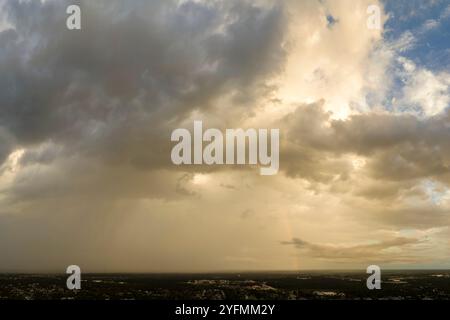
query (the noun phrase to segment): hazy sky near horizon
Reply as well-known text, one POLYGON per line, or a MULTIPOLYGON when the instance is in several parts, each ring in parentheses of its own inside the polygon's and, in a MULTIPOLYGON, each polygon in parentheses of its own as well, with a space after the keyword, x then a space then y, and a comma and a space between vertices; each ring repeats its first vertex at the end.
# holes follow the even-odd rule
POLYGON ((68 265, 78 264, 84 272, 115 272, 330 269, 364 269, 372 263, 387 268, 450 268, 450 2, 443 0, 423 1, 327 0, 282 1, 258 0, 131 0, 67 1, 0 0, 0 271, 63 272, 68 265), (171 132, 178 127, 192 129, 193 120, 202 120, 204 128, 280 128, 280 172, 273 176, 261 176, 257 168, 245 166, 175 166, 171 161, 171 132), (81 31, 66 29, 66 7, 71 4, 81 5, 81 31), (381 8, 381 30, 367 28, 367 7, 374 4, 381 8))

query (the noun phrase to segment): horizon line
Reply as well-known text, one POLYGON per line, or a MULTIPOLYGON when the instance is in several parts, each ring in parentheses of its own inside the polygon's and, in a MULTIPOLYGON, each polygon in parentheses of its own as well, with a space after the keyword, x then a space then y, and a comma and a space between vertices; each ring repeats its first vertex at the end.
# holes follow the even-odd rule
MULTIPOLYGON (((116 275, 120 274, 133 275, 184 275, 217 274, 250 274, 273 273, 271 274, 284 273, 327 272, 357 272, 366 273, 366 269, 306 269, 302 270, 233 270, 211 271, 95 271, 81 272, 85 275, 88 274, 95 275, 93 274, 116 275)), ((35 275, 55 275, 57 274, 66 275, 67 273, 59 271, 0 271, 0 275, 10 274, 35 275)), ((388 269, 382 269, 382 272, 399 271, 450 271, 450 268, 392 268, 388 269)))

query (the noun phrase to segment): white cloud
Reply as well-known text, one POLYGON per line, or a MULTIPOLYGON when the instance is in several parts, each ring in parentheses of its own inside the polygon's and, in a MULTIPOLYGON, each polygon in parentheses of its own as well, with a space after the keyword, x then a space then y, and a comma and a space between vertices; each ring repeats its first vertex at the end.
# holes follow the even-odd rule
POLYGON ((439 22, 438 21, 433 19, 430 19, 426 21, 425 22, 422 26, 422 28, 425 32, 428 31, 435 29, 439 26, 439 22))
POLYGON ((408 72, 408 76, 405 87, 403 89, 403 96, 399 103, 403 106, 407 107, 406 111, 416 110, 420 110, 421 115, 428 117, 442 113, 450 104, 450 74, 446 72, 434 73, 431 71, 423 68, 415 69, 409 69, 410 64, 406 64, 405 68, 408 72))

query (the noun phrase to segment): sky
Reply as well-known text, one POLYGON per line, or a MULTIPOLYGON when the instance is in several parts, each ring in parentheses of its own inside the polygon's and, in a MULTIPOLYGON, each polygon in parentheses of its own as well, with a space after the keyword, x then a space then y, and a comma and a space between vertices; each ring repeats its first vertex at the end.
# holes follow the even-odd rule
POLYGON ((257 0, 114 0, 85 1, 0 0, 0 272, 62 272, 73 263, 88 272, 185 272, 259 270, 364 269, 373 264, 386 268, 450 268, 450 2, 442 0, 426 1, 325 0, 283 1, 257 0), (280 132, 280 167, 277 175, 261 176, 254 166, 174 165, 171 160, 171 132, 178 128, 192 129, 194 120, 202 120, 204 128, 278 128, 280 132), (66 29, 66 7, 77 3, 81 9, 81 30, 66 29), (367 27, 369 5, 380 7, 381 29, 367 27))

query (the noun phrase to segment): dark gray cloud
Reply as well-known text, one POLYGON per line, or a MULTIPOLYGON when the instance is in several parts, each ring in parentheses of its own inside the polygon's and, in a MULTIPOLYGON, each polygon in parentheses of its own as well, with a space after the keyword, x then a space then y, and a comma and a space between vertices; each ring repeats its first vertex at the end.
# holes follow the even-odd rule
MULTIPOLYGON (((287 18, 283 3, 257 4, 252 1, 210 1, 206 2, 165 0, 37 1, 0 1, 2 17, 10 27, 0 32, 0 167, 0 270, 62 270, 75 260, 96 270, 110 270, 104 264, 128 270, 130 265, 125 256, 132 256, 138 269, 144 258, 146 267, 163 270, 168 266, 178 266, 169 253, 179 247, 173 233, 181 234, 184 226, 197 223, 184 215, 172 202, 199 197, 191 188, 193 175, 173 166, 170 157, 172 130, 181 126, 195 111, 232 121, 235 114, 241 116, 252 112, 253 102, 273 89, 266 83, 283 69, 285 59, 284 38, 287 18), (82 31, 69 31, 66 27, 66 9, 69 4, 80 4, 82 17, 82 31), (24 150, 18 164, 4 162, 11 152, 18 149, 24 150), (181 213, 175 219, 160 212, 181 213), (232 101, 224 105, 223 98, 232 101), (135 231, 145 225, 139 233, 135 231)), ((185 237, 192 238, 188 227, 185 237)))
POLYGON ((337 195, 353 210, 358 213, 353 219, 366 223, 370 222, 375 227, 386 226, 400 228, 411 228, 424 229, 450 225, 450 211, 441 201, 446 201, 446 188, 450 187, 449 173, 450 155, 450 113, 446 112, 434 117, 421 119, 411 115, 406 115, 369 113, 351 116, 345 120, 335 120, 323 108, 323 100, 313 104, 298 106, 296 111, 282 119, 279 127, 284 128, 284 139, 281 150, 281 169, 289 176, 303 179, 311 183, 311 189, 317 192, 330 192, 337 195), (364 161, 360 167, 355 169, 352 157, 360 157, 364 161))
POLYGON ((13 149, 15 144, 15 140, 14 138, 7 130, 0 126, 0 163, 2 163, 11 152, 13 149))
POLYGON ((366 174, 374 178, 390 181, 400 181, 424 178, 433 178, 447 182, 449 175, 450 153, 450 112, 430 118, 420 119, 411 115, 403 115, 370 113, 352 116, 345 120, 333 120, 329 114, 323 110, 321 102, 315 104, 299 106, 294 113, 289 115, 281 122, 280 126, 285 128, 286 143, 282 168, 290 175, 309 178, 319 181, 329 181, 337 174, 346 179, 348 172, 348 163, 338 161, 342 155, 351 154, 366 157, 367 161, 366 174))
POLYGON ((125 3, 121 1, 79 1, 82 11, 82 31, 68 31, 65 26, 65 8, 73 1, 7 1, 2 8, 11 28, 0 33, 0 126, 16 139, 17 145, 28 146, 50 141, 70 147, 70 152, 91 154, 109 161, 128 162, 144 166, 159 166, 164 160, 159 157, 168 148, 167 137, 172 129, 192 111, 210 109, 222 95, 235 91, 237 99, 251 100, 251 95, 260 94, 266 78, 282 69, 285 54, 283 47, 283 30, 285 26, 285 14, 282 5, 258 6, 246 1, 209 2, 149 1, 136 0, 125 3), (152 145, 152 155, 145 146, 152 145))

